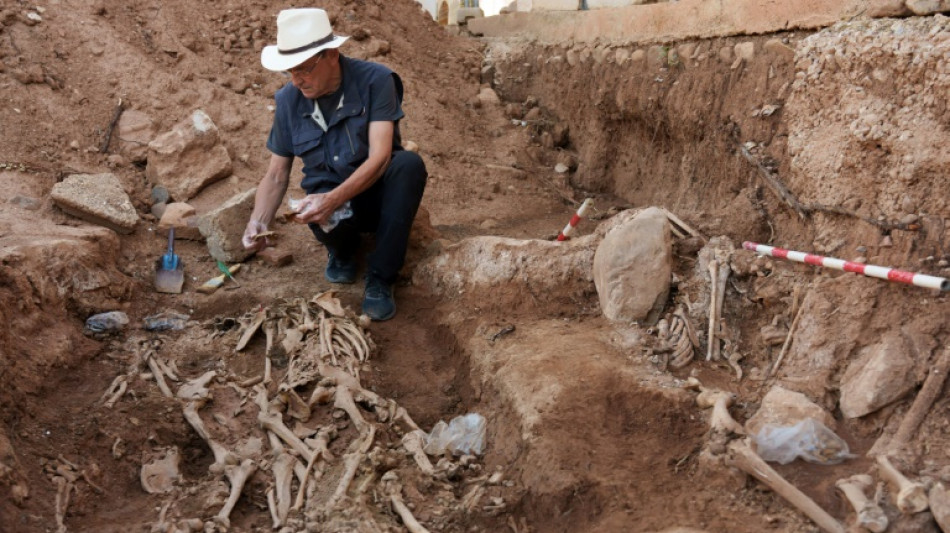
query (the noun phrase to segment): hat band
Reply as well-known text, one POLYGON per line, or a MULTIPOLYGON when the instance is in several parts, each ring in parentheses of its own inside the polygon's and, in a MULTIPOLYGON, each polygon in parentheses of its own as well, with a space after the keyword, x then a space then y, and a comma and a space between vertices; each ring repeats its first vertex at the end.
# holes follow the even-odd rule
POLYGON ((278 49, 278 52, 283 55, 289 55, 294 54, 318 47, 330 42, 336 37, 331 33, 326 37, 303 46, 296 48, 288 50, 284 50, 278 49))

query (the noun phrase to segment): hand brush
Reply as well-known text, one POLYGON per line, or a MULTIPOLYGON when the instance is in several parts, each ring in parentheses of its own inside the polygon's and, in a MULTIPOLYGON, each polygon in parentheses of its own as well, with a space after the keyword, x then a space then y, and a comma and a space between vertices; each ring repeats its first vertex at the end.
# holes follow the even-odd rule
POLYGON ((232 280, 237 287, 242 287, 233 276, 230 270, 225 263, 219 260, 216 262, 219 270, 225 274, 228 278, 232 280))

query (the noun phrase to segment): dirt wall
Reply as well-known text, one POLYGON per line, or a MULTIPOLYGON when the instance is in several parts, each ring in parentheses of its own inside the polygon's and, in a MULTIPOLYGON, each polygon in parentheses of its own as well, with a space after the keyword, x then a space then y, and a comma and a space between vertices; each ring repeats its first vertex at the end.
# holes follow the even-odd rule
POLYGON ((548 113, 540 128, 549 123, 566 123, 570 140, 563 150, 576 155, 579 165, 569 182, 583 190, 615 194, 636 205, 662 204, 686 215, 704 213, 699 222, 712 233, 742 233, 753 239, 768 235, 768 228, 758 211, 757 203, 769 200, 756 189, 755 168, 739 155, 740 144, 751 141, 765 145, 767 155, 777 161, 785 161, 787 128, 780 111, 793 78, 793 44, 799 37, 792 33, 778 36, 686 42, 673 46, 626 47, 558 46, 494 47, 488 54, 496 68, 494 85, 506 100, 523 101, 532 95, 548 113))

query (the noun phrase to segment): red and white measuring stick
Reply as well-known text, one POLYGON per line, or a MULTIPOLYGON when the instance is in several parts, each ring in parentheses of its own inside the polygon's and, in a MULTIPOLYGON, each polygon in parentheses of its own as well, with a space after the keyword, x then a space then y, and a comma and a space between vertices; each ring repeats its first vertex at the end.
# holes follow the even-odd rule
POLYGON ((859 273, 869 277, 904 283, 927 288, 945 291, 950 291, 950 279, 899 270, 881 266, 869 265, 774 247, 746 241, 743 244, 743 248, 761 254, 802 263, 830 268, 847 272, 859 273))
POLYGON ((593 199, 588 198, 583 202, 564 229, 558 234, 556 241, 562 241, 567 240, 570 236, 570 234, 579 222, 582 217, 586 215, 587 211, 593 206, 593 199))

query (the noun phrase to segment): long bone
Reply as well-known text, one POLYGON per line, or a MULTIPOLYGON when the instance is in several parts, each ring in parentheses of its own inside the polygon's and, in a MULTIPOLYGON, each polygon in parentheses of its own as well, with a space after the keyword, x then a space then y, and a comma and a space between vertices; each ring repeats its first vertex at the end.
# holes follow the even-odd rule
POLYGON ((881 477, 897 490, 896 503, 899 510, 906 514, 913 514, 927 510, 929 506, 927 495, 925 488, 921 483, 911 481, 898 471, 892 464, 886 455, 878 455, 876 459, 881 477))
POLYGON ((124 375, 119 375, 114 380, 110 386, 103 395, 101 399, 104 406, 111 409, 115 404, 125 393, 128 387, 128 377, 124 375))
POLYGON ((435 469, 424 451, 423 431, 417 429, 406 433, 402 439, 402 445, 412 456, 419 468, 427 475, 434 475, 435 469))
POLYGON ((54 483, 57 487, 57 492, 55 500, 55 518, 57 525, 57 533, 66 533, 67 529, 64 522, 67 509, 69 504, 71 492, 74 490, 74 484, 61 476, 56 476, 52 478, 54 483))
POLYGON ((230 465, 226 466, 224 472, 230 484, 230 493, 228 499, 225 504, 219 512, 213 519, 216 523, 226 528, 230 526, 230 515, 238 500, 248 479, 256 470, 256 465, 254 461, 250 459, 245 459, 238 465, 230 465))
POLYGON ((786 480, 757 455, 746 441, 736 441, 729 443, 726 464, 736 468, 756 478, 807 516, 823 530, 829 533, 846 533, 845 528, 836 520, 810 498, 786 480))
POLYGON ((259 406, 258 421, 265 430, 272 432, 289 445, 303 457, 308 461, 312 458, 313 451, 283 423, 280 414, 271 412, 265 389, 260 384, 256 387, 258 392, 256 402, 259 406))
POLYGON ((227 464, 232 464, 236 462, 236 457, 222 445, 211 439, 204 424, 197 411, 204 403, 204 399, 188 402, 183 409, 183 413, 185 418, 198 434, 208 445, 211 449, 215 458, 215 465, 222 467, 227 464))
POLYGON ((384 492, 388 494, 393 508, 400 517, 403 523, 410 533, 429 533, 429 530, 420 524, 406 505, 402 496, 402 488, 397 475, 394 471, 390 470, 381 478, 384 488, 384 492))
POLYGON ((156 354, 153 350, 149 350, 145 353, 144 357, 159 388, 166 397, 172 398, 175 396, 165 381, 163 372, 156 359, 156 354))
POLYGON ((885 438, 881 437, 873 446, 868 455, 872 456, 883 453, 894 453, 906 448, 924 419, 931 410, 932 406, 942 392, 950 369, 950 347, 947 347, 935 362, 910 408, 904 416, 894 436, 885 443, 885 438))
POLYGON ((275 460, 272 467, 275 483, 277 506, 276 505, 279 522, 275 521, 274 525, 274 529, 278 529, 285 524, 292 504, 291 487, 294 465, 297 461, 295 457, 288 453, 280 453, 275 460))
POLYGON ((185 400, 201 400, 208 399, 210 396, 208 385, 217 374, 215 370, 211 370, 199 377, 189 381, 178 388, 176 395, 179 398, 185 400))
POLYGON ((302 509, 307 492, 307 486, 311 472, 315 467, 316 461, 321 459, 325 461, 329 461, 333 458, 329 451, 328 446, 330 441, 336 438, 336 428, 332 426, 327 426, 320 429, 316 437, 312 442, 313 446, 314 452, 306 467, 306 469, 301 479, 297 496, 292 509, 297 510, 302 509))
POLYGON ((835 485, 842 492, 853 508, 856 514, 856 520, 855 525, 875 533, 883 533, 888 528, 888 520, 882 509, 878 505, 876 501, 868 499, 864 491, 873 485, 873 479, 864 473, 844 479, 838 480, 835 485))
POLYGON ((367 453, 373 442, 375 435, 375 426, 370 425, 368 434, 363 438, 362 442, 358 441, 353 441, 352 448, 358 443, 360 444, 354 451, 347 453, 344 459, 344 472, 335 491, 326 504, 326 509, 333 509, 345 495, 353 479, 362 460, 366 457, 367 453))
POLYGON ((719 323, 716 315, 718 298, 718 261, 712 258, 708 265, 708 269, 711 280, 710 302, 706 361, 718 360, 718 351, 719 342, 717 337, 718 325, 719 323))

